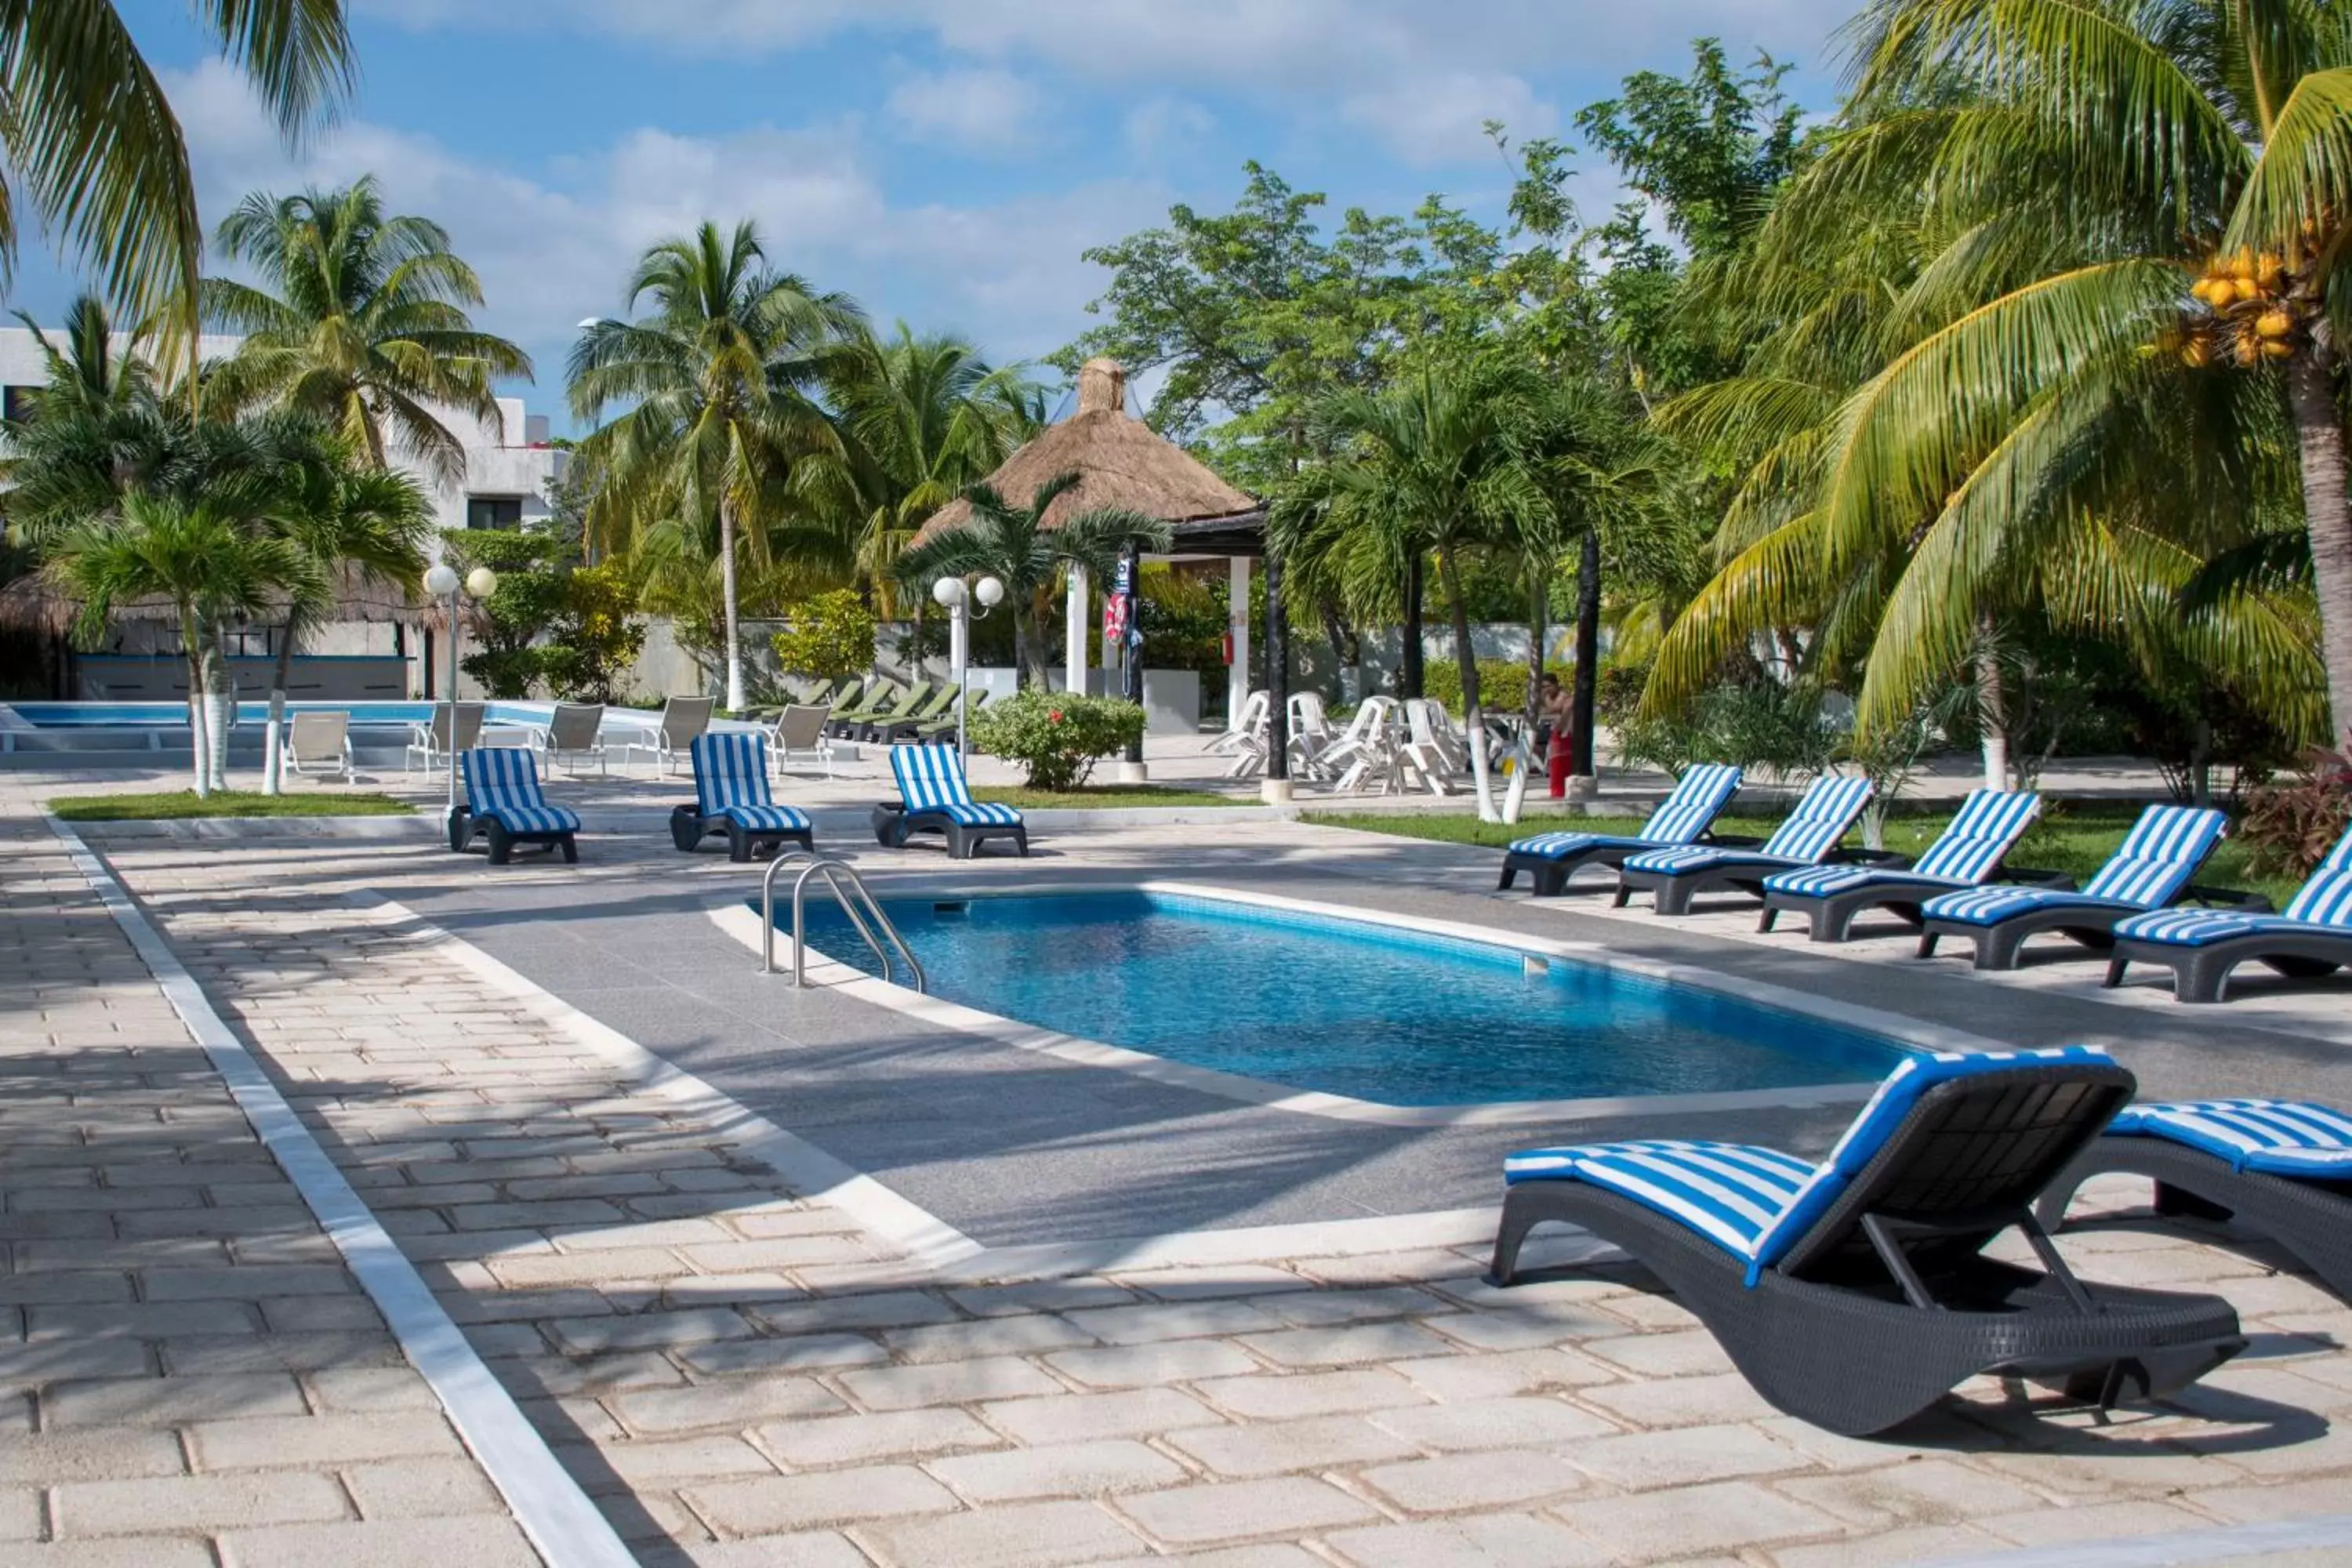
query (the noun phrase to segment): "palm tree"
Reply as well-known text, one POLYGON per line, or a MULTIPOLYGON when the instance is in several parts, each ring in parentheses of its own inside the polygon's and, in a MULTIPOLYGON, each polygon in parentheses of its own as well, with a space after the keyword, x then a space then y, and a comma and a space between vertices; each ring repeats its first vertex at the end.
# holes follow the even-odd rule
MULTIPOLYGON (((1312 525, 1358 538, 1373 556, 1401 560, 1424 547, 1433 553, 1453 623, 1474 778, 1482 820, 1499 821, 1488 774, 1481 689, 1462 579, 1465 554, 1513 540, 1533 538, 1549 513, 1535 471, 1523 456, 1517 427, 1528 384, 1523 375, 1460 365, 1418 370, 1381 394, 1343 392, 1319 404, 1315 416, 1323 443, 1338 458, 1317 477, 1315 499, 1283 531, 1312 525)), ((1291 540, 1280 542, 1287 562, 1291 540)))
POLYGON ((1165 551, 1171 536, 1168 522, 1128 509, 1106 506, 1079 510, 1050 527, 1045 518, 1055 502, 1080 486, 1080 475, 1063 473, 1037 488, 1024 506, 1015 506, 985 483, 972 485, 963 492, 971 510, 967 520, 907 549, 898 558, 896 571, 902 584, 927 584, 942 576, 993 575, 1003 584, 1013 624, 1016 666, 1023 684, 1043 689, 1046 681, 1046 649, 1032 633, 1035 601, 1067 566, 1082 567, 1098 577, 1107 576, 1128 544, 1165 551))
MULTIPOLYGON (((1017 367, 992 368, 971 343, 949 334, 916 335, 902 321, 887 341, 861 330, 851 334, 826 374, 826 398, 843 438, 841 458, 827 477, 856 529, 856 566, 874 589, 878 607, 887 617, 898 609, 894 562, 930 514, 993 471, 1044 425, 1038 388, 1017 367)), ((911 605, 919 616, 928 598, 918 593, 911 605)))
POLYGON ((592 421, 611 403, 634 402, 630 410, 581 444, 605 479, 589 514, 591 528, 625 538, 666 521, 718 519, 727 708, 740 712, 746 702, 740 638, 739 550, 747 544, 762 564, 793 468, 811 454, 839 455, 839 437, 806 389, 817 383, 841 338, 862 323, 856 306, 842 295, 818 292, 795 276, 770 272, 755 227, 746 220, 728 237, 712 223, 647 250, 629 280, 627 306, 650 300, 652 311, 642 321, 600 320, 587 328, 571 355, 568 374, 572 411, 592 421))
POLYGON ((258 287, 224 279, 204 279, 198 298, 206 322, 246 335, 234 356, 213 370, 207 390, 216 405, 232 412, 265 405, 280 407, 326 422, 379 468, 387 465, 388 445, 404 448, 444 481, 463 479, 464 442, 443 424, 436 408, 456 409, 501 431, 493 377, 531 375, 531 361, 517 345, 475 328, 465 308, 483 303, 479 282, 471 268, 450 250, 446 231, 422 216, 386 216, 373 175, 343 190, 308 192, 282 198, 253 192, 222 222, 215 237, 223 253, 248 264, 263 281, 258 287))
POLYGON ((159 596, 170 600, 188 665, 196 794, 203 797, 220 786, 215 740, 225 738, 226 689, 217 638, 217 627, 230 619, 253 617, 289 600, 314 615, 331 597, 318 563, 289 540, 250 530, 246 520, 209 504, 136 494, 123 500, 119 515, 91 519, 56 539, 46 570, 59 587, 80 600, 76 634, 89 644, 101 639, 115 608, 131 600, 159 596))
MULTIPOLYGON (((0 279, 13 261, 18 225, 11 186, 69 248, 89 258, 102 272, 109 295, 141 318, 194 295, 203 241, 193 180, 178 121, 113 0, 0 0, 0 159, 14 180, 0 182, 0 279)), ((352 84, 353 63, 341 0, 206 0, 190 6, 201 29, 230 58, 289 142, 324 116, 352 84)))
POLYGON ((128 409, 152 405, 156 397, 155 377, 137 334, 120 342, 104 300, 86 293, 71 302, 66 313, 62 342, 53 342, 31 315, 20 310, 13 312, 34 335, 47 372, 47 383, 32 395, 32 414, 37 419, 104 418, 128 409))

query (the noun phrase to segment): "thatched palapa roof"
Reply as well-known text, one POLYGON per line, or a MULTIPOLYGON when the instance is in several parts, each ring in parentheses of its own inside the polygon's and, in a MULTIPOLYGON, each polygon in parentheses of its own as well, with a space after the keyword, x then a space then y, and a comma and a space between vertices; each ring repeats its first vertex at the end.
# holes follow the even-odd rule
MULTIPOLYGON (((324 617, 327 622, 355 622, 422 626, 436 613, 433 606, 409 601, 396 586, 347 566, 339 567, 335 580, 336 602, 324 617)), ((66 635, 79 614, 80 603, 36 572, 19 577, 0 590, 0 626, 54 635, 66 635)), ((149 597, 116 604, 110 618, 118 622, 172 622, 176 615, 167 598, 149 597)))
MULTIPOLYGON (((1115 505, 1176 524, 1178 551, 1189 543, 1243 542, 1253 554, 1265 521, 1262 502, 1223 480, 1198 459, 1126 412, 1124 369, 1110 359, 1087 361, 1079 373, 1077 411, 1018 450, 984 481, 1012 505, 1023 505, 1042 486, 1063 473, 1079 473, 1081 484, 1055 502, 1044 520, 1049 528, 1091 508, 1115 505)), ((971 515, 970 503, 959 498, 933 514, 918 535, 924 540, 963 524, 971 515)))

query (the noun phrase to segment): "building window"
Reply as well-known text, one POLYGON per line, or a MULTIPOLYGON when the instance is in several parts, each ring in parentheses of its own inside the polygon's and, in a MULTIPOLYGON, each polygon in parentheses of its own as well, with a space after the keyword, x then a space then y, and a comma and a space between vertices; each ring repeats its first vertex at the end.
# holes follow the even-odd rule
POLYGON ((9 385, 0 389, 0 417, 14 423, 22 423, 30 416, 32 405, 32 396, 40 389, 27 385, 9 385))
POLYGON ((518 530, 521 522, 521 499, 518 497, 476 497, 467 500, 467 528, 473 530, 518 530))

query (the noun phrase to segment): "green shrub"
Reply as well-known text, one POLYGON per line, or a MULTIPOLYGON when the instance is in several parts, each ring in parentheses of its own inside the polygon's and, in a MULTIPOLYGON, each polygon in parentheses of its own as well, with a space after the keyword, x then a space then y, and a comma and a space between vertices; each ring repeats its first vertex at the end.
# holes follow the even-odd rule
POLYGON ((772 636, 772 646, 782 668, 788 673, 835 680, 866 671, 874 663, 877 626, 876 616, 854 590, 843 589, 821 594, 784 607, 788 628, 772 636))
MULTIPOLYGON (((1528 668, 1524 660, 1478 659, 1477 663, 1482 705, 1486 712, 1525 712, 1527 705, 1528 668)), ((1426 663, 1423 675, 1423 695, 1443 703, 1457 719, 1463 716, 1464 705, 1459 667, 1454 661, 1426 663)), ((1554 665, 1547 668, 1565 684, 1572 678, 1571 667, 1554 665)))
POLYGON ((1030 788, 1053 791, 1067 790, 1086 781, 1097 759, 1124 751, 1141 738, 1147 719, 1141 706, 1121 700, 1029 690, 991 704, 971 715, 968 727, 974 744, 991 754, 1024 765, 1030 788))
POLYGON ((2304 769, 2290 783, 2264 786, 2252 791, 2238 835, 2250 849, 2250 863, 2258 874, 2308 877, 2352 823, 2352 752, 2318 749, 2310 753, 2304 769))
POLYGON ((630 616, 637 602, 636 588, 619 563, 575 569, 567 581, 562 604, 551 628, 551 644, 538 650, 541 675, 564 700, 610 704, 614 700, 614 684, 639 656, 647 634, 646 622, 630 616))

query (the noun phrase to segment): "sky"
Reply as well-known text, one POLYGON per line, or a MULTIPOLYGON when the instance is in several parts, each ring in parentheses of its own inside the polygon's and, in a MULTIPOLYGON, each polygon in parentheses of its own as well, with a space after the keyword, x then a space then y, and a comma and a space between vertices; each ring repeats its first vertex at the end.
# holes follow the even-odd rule
MULTIPOLYGON (((1106 277, 1082 252, 1160 221, 1173 201, 1222 211, 1237 196, 1250 158, 1344 205, 1405 213, 1433 191, 1494 216, 1511 174, 1480 128, 1498 119, 1515 137, 1570 135, 1573 114, 1638 68, 1681 73, 1695 36, 1720 36, 1736 62, 1762 47, 1799 67, 1790 89, 1816 110, 1832 101, 1829 37, 1852 0, 352 0, 361 82, 336 125, 289 150, 189 21, 186 0, 118 0, 183 121, 208 225, 251 189, 285 192, 376 174, 393 208, 438 220, 482 278, 487 302, 476 321, 520 342, 536 362, 537 384, 509 387, 565 430, 562 363, 582 318, 619 312, 629 263, 648 245, 709 218, 756 220, 772 263, 861 300, 877 321, 964 333, 1000 363, 1047 353, 1085 329, 1106 277)), ((37 235, 27 236, 7 303, 53 323, 81 280, 37 235)), ((1605 163, 1583 153, 1572 189, 1587 216, 1600 217, 1620 193, 1605 163)))

